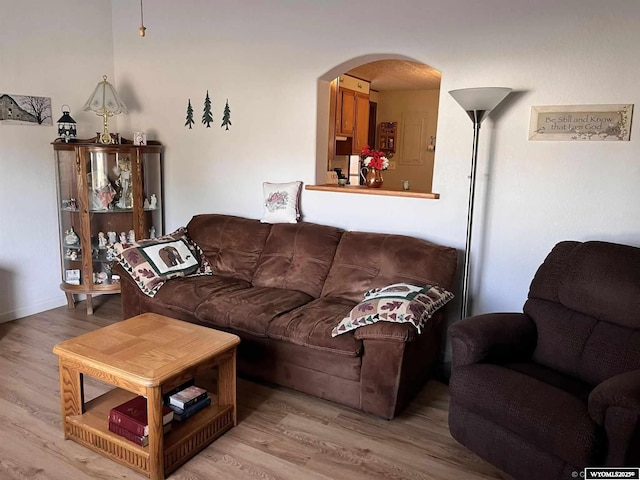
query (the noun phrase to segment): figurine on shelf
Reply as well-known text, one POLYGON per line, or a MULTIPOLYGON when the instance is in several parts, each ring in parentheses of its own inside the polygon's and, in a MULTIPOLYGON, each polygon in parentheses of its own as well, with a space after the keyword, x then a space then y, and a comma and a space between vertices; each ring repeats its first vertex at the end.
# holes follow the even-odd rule
POLYGON ((154 226, 152 226, 149 231, 149 238, 151 239, 155 239, 156 237, 156 230, 154 226))
POLYGON ((128 234, 127 241, 128 239, 128 243, 132 244, 135 243, 135 233, 133 229, 131 229, 128 234))
POLYGON ((109 181, 108 177, 103 172, 97 171, 95 176, 93 172, 88 173, 88 184, 90 185, 89 200, 91 210, 108 210, 116 194, 115 190, 109 181))
POLYGON ((79 244, 79 238, 73 229, 73 227, 70 227, 69 229, 65 231, 65 244, 70 245, 75 245, 79 244))
POLYGON ((71 260, 77 260, 78 256, 78 254, 76 250, 71 249, 67 249, 65 253, 65 258, 71 260))
POLYGON ((150 203, 148 198, 145 198, 143 204, 143 208, 144 210, 148 210, 152 207, 150 207, 150 203))
POLYGON ((99 232, 98 235, 98 248, 101 249, 105 249, 107 246, 107 239, 104 233, 105 232, 99 232))
POLYGON ((110 247, 111 248, 108 248, 105 256, 107 261, 113 261, 117 259, 117 255, 115 251, 115 249, 110 247))
POLYGON ((121 244, 125 244, 127 243, 127 239, 126 234, 125 232, 121 232, 119 236, 119 240, 121 244))
POLYGON ((116 206, 122 209, 132 208, 133 204, 133 199, 131 185, 131 160, 127 158, 122 158, 118 161, 118 165, 115 170, 119 176, 118 181, 121 190, 119 199, 116 206))
POLYGON ((108 231, 107 234, 108 240, 108 244, 111 245, 115 244, 117 240, 117 235, 115 231, 108 231))
POLYGON ((156 194, 152 194, 150 200, 150 209, 152 209, 152 210, 157 208, 157 199, 156 194))
POLYGON ((63 209, 71 211, 73 211, 77 210, 77 202, 75 198, 68 198, 70 199, 66 199, 62 200, 62 205, 63 209))

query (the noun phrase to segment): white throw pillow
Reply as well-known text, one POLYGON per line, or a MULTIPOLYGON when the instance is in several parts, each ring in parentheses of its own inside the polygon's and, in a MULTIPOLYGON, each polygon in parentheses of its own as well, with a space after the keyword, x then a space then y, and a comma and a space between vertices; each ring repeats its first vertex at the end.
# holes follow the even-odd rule
POLYGON ((295 182, 281 183, 275 183, 263 182, 263 191, 264 211, 261 223, 296 223, 300 217, 299 206, 302 183, 300 180, 295 182))

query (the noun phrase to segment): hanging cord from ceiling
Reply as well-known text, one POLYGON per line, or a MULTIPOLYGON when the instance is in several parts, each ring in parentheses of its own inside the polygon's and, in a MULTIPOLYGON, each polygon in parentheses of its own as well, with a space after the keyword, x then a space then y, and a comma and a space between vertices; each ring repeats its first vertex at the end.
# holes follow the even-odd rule
POLYGON ((140 5, 141 21, 141 25, 139 29, 139 33, 141 37, 145 37, 146 29, 145 25, 144 27, 143 12, 143 0, 140 0, 140 5))

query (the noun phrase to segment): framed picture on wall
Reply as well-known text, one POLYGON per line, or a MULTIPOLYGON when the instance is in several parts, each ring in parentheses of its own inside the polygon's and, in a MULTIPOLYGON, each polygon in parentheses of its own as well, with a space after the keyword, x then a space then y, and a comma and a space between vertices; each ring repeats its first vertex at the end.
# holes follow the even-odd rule
POLYGON ((541 141, 629 141, 632 115, 633 111, 633 104, 605 104, 601 105, 571 105, 549 106, 532 106, 531 111, 529 135, 529 140, 541 141))

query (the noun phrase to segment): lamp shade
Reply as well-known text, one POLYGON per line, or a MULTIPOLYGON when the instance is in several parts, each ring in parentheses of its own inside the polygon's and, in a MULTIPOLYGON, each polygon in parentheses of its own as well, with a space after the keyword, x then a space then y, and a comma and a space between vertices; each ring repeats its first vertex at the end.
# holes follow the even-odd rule
POLYGON ((128 112, 126 105, 121 100, 112 84, 107 81, 107 76, 105 75, 102 82, 99 82, 91 95, 83 107, 83 111, 93 111, 100 115, 111 115, 123 113, 127 114, 128 112))
POLYGON ((462 107, 470 116, 473 121, 481 122, 490 111, 494 108, 510 93, 512 89, 503 87, 479 87, 475 88, 460 89, 449 91, 449 93, 462 107))

